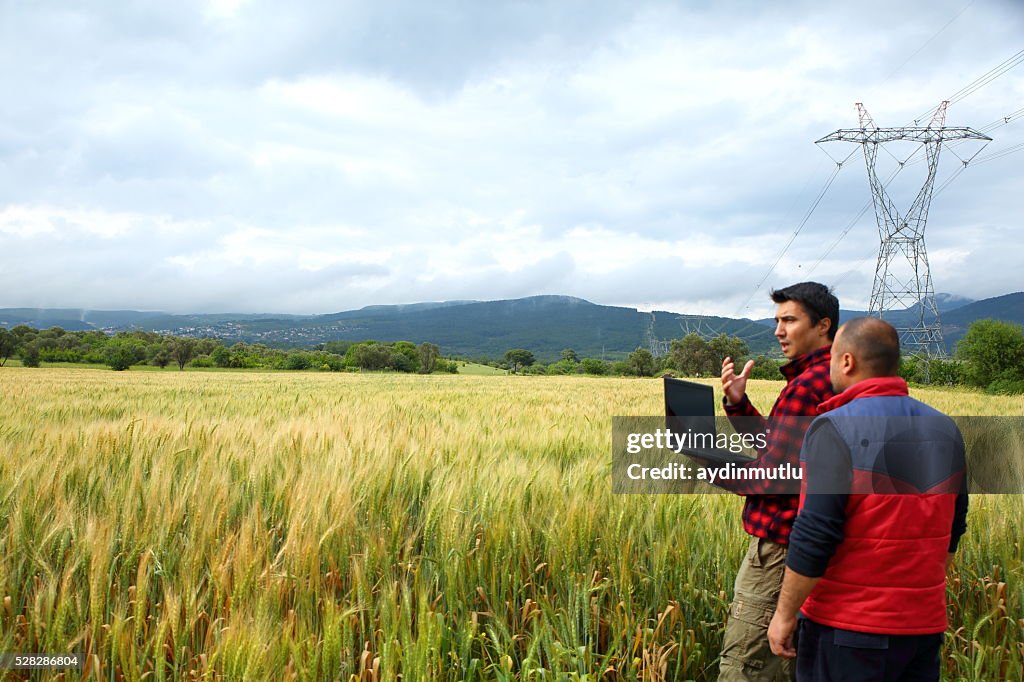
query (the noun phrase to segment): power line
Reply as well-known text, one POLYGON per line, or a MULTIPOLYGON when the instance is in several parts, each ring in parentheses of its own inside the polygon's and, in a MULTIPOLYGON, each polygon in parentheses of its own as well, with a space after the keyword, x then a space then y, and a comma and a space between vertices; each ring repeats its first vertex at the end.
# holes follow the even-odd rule
POLYGON ((1001 158, 1024 149, 1024 143, 1019 143, 1011 147, 1002 150, 998 150, 982 157, 974 161, 974 165, 983 163, 1001 158))
POLYGON ((1010 123, 1023 117, 1024 117, 1024 107, 1018 110, 1000 118, 985 126, 979 129, 982 132, 988 132, 994 129, 1010 123))
MULTIPOLYGON (((810 276, 816 269, 830 254, 846 236, 859 221, 872 205, 872 200, 869 199, 842 231, 838 238, 832 243, 826 251, 812 266, 806 274, 810 276)), ((904 166, 900 165, 884 182, 884 187, 887 188, 894 178, 903 170, 904 166)))
MULTIPOLYGON (((1024 108, 1023 108, 999 118, 988 124, 977 129, 978 131, 986 134, 996 129, 1009 124, 1024 117, 1024 108)), ((950 150, 966 143, 967 142, 963 140, 952 142, 945 147, 950 150)), ((910 164, 917 163, 923 159, 914 159, 910 164)), ((922 150, 918 149, 913 156, 915 156, 922 150)))
POLYGON ((948 99, 951 105, 957 103, 1003 75, 1023 62, 1024 62, 1024 50, 1022 50, 1002 64, 975 82, 957 92, 948 99))
POLYGON ((739 308, 735 314, 739 315, 747 306, 783 258, 788 250, 809 220, 846 162, 854 155, 856 149, 841 162, 836 162, 836 166, 826 182, 815 198, 810 207, 772 265, 755 287, 750 295, 739 308))
MULTIPOLYGON (((1009 58, 948 97, 943 101, 948 101, 949 105, 953 105, 979 90, 1012 69, 1024 62, 1024 49, 1009 58)), ((914 120, 915 125, 921 120, 931 117, 942 105, 941 104, 931 108, 914 120)))
POLYGON ((871 257, 876 255, 874 251, 869 254, 843 276, 832 284, 832 288, 836 288, 852 274, 858 271, 871 257))
POLYGON ((895 69, 878 84, 880 85, 886 82, 902 69, 908 63, 921 52, 953 23, 968 9, 973 5, 976 0, 972 0, 965 6, 906 59, 895 69))

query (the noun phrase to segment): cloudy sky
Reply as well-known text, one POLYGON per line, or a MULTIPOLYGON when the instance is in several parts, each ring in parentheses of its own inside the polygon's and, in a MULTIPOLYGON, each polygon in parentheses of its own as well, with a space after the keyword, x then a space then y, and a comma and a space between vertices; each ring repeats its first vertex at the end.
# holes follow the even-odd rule
MULTIPOLYGON (((835 168, 855 148, 838 143, 816 147, 813 140, 858 122, 854 102, 864 102, 880 126, 904 125, 1024 48, 1024 5, 1014 0, 926 0, 895 5, 888 0, 824 9, 821 2, 701 2, 265 2, 37 3, 0 1, 0 306, 158 309, 175 312, 221 311, 323 313, 375 304, 567 294, 606 304, 741 316, 767 314, 766 289, 809 277, 834 284, 846 308, 864 304, 869 297, 879 236, 872 211, 853 222, 869 195, 863 158, 858 151, 844 167, 773 272, 768 272, 835 168), (815 269, 815 264, 850 224, 849 233, 815 269)), ((1022 152, 970 166, 934 198, 926 234, 936 290, 979 298, 1020 290, 1024 253, 1022 152)), ((946 125, 984 126, 1024 107, 1024 64, 951 106, 946 125)), ((908 207, 924 176, 924 164, 909 164, 889 188, 898 207, 908 207)), ((993 141, 977 159, 1024 142, 1024 119, 992 130, 993 141)), ((914 149, 897 147, 879 157, 883 176, 914 149)), ((937 186, 963 165, 944 150, 937 186)), ((980 147, 973 143, 950 149, 966 159, 980 147)))

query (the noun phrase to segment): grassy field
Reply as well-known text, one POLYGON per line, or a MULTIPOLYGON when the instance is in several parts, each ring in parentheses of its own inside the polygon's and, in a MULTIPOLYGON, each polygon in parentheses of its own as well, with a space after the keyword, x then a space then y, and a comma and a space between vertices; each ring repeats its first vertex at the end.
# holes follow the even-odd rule
MULTIPOLYGON (((475 376, 501 376, 509 373, 505 370, 481 364, 457 360, 459 374, 475 376)), ((92 363, 75 363, 63 362, 57 363, 43 362, 40 367, 48 369, 89 369, 103 371, 112 371, 108 365, 92 363)), ((163 372, 180 371, 176 364, 172 363, 164 368, 146 364, 133 365, 129 371, 163 372)), ((192 372, 241 372, 250 373, 254 370, 248 369, 212 367, 195 367, 189 366, 183 371, 192 372)), ((22 368, 22 362, 16 358, 9 358, 1 369, 8 368, 22 368)), ((261 373, 272 373, 287 372, 292 373, 296 371, 283 369, 276 370, 262 369, 261 373)))
POLYGON ((508 374, 508 371, 486 365, 468 362, 458 361, 458 374, 474 376, 502 376, 508 374))
MULTIPOLYGON (((740 524, 741 499, 734 496, 613 496, 609 478, 612 415, 660 413, 660 382, 650 379, 316 373, 85 372, 81 370, 1 368, 0 378, 0 651, 86 653, 86 679, 380 680, 713 679, 735 569, 746 545, 740 524)), ((974 497, 968 530, 950 587, 951 627, 944 655, 948 679, 986 680, 1019 679, 1024 657, 1024 569, 1020 542, 1024 505, 1020 496, 974 497)), ((948 413, 1024 415, 1020 399, 922 389, 914 394, 948 413)), ((780 388, 777 382, 751 382, 753 402, 767 408, 780 388)))

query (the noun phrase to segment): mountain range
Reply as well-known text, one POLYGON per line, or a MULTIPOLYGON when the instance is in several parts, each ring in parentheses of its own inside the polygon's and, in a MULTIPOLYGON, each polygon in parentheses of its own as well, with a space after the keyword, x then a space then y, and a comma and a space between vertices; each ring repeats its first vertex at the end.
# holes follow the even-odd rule
MULTIPOLYGON (((642 312, 632 308, 600 305, 575 297, 547 295, 508 300, 427 302, 404 305, 374 305, 355 310, 312 316, 273 314, 197 314, 173 315, 160 312, 9 308, 0 309, 0 326, 12 327, 22 323, 37 328, 59 326, 67 330, 101 330, 109 332, 136 329, 179 335, 218 338, 229 344, 239 341, 285 347, 309 346, 333 340, 424 341, 438 344, 446 355, 476 358, 497 358, 510 348, 527 348, 543 361, 556 360, 564 348, 573 348, 580 357, 621 358, 639 346, 666 349, 669 341, 693 332, 708 336, 723 333, 744 338, 753 354, 778 354, 771 318, 758 320, 690 315, 666 311, 642 312)), ((951 349, 973 321, 989 317, 1024 324, 1024 291, 976 301, 947 294, 936 295, 947 346, 951 349)), ((886 318, 898 324, 915 316, 915 309, 888 314, 886 318)), ((843 311, 841 320, 865 314, 861 311, 843 311)))

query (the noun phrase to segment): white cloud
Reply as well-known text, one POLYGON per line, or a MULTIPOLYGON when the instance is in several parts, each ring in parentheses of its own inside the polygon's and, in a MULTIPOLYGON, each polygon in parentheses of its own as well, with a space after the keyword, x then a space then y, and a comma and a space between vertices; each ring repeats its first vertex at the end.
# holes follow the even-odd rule
MULTIPOLYGON (((836 128, 855 126, 854 101, 864 101, 880 125, 903 124, 1018 50, 1024 12, 1013 3, 976 3, 921 53, 906 59, 961 8, 961 2, 919 3, 919 21, 882 26, 862 19, 887 5, 825 8, 818 3, 689 9, 670 3, 447 4, 293 3, 225 0, 210 3, 124 8, 21 6, 10 8, 0 38, 0 60, 21 66, 0 75, 4 91, 26 93, 0 111, 0 304, 323 313, 367 304, 566 293, 603 303, 756 316, 770 309, 764 291, 804 276, 868 198, 863 162, 856 154, 748 309, 741 307, 776 259, 832 167, 811 142, 836 128)), ((936 288, 979 298, 1012 290, 1024 251, 1017 197, 1019 155, 971 168, 935 200, 927 234, 936 288), (996 268, 983 261, 991 234, 1000 234, 996 268)), ((845 301, 867 301, 878 234, 870 211, 812 274, 838 286, 845 301)), ((1021 107, 1023 66, 950 108, 950 122, 982 125, 1021 107)), ((891 188, 898 205, 913 197, 922 167, 914 166, 891 188)), ((993 151, 1020 141, 1022 131, 1011 125, 994 131, 993 151)), ((959 162, 947 155, 938 182, 959 162)), ((835 144, 826 150, 838 159, 847 152, 835 144)))

